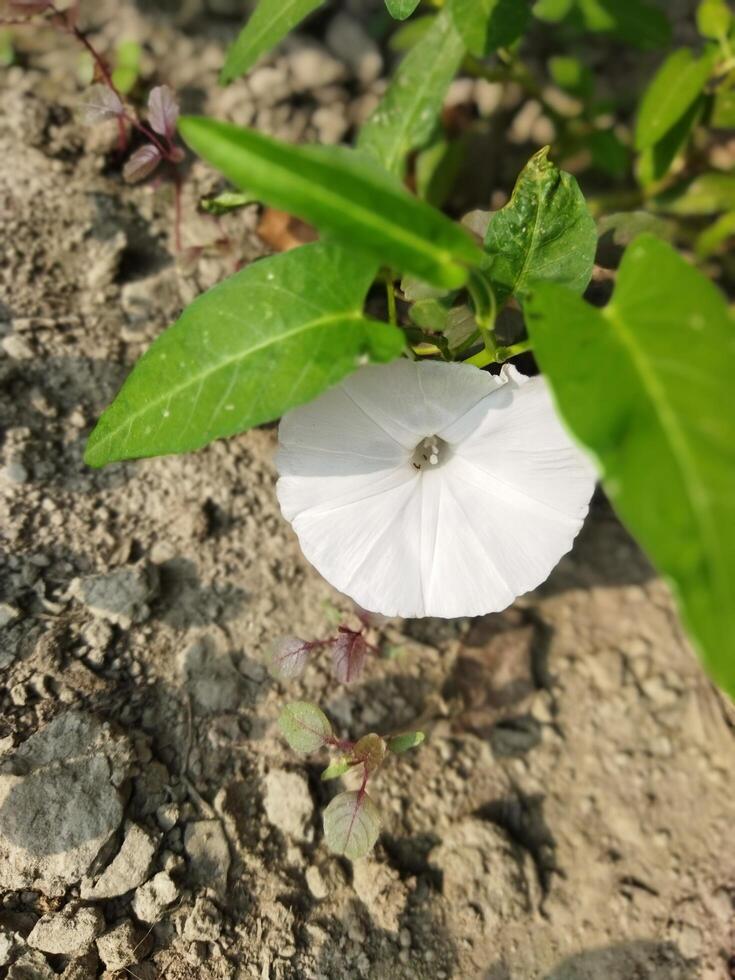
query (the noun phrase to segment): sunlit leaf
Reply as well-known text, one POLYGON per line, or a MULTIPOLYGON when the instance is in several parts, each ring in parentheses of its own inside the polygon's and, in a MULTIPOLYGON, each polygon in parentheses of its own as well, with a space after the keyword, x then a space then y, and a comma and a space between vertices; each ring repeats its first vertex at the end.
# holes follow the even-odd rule
POLYGON ((332 730, 331 725, 325 714, 314 704, 302 701, 292 703, 285 706, 279 715, 278 724, 282 733, 293 750, 303 754, 309 754, 316 751, 328 743, 332 736, 332 730))
POLYGON ((332 645, 332 652, 335 674, 340 683, 351 683, 358 679, 362 673, 368 650, 367 644, 360 633, 341 630, 338 637, 332 645))
POLYGON ((733 15, 726 0, 700 0, 697 10, 697 26, 700 33, 703 37, 714 39, 726 38, 733 21, 733 15))
POLYGON ((225 84, 249 71, 261 55, 273 48, 278 43, 309 14, 320 6, 325 0, 259 0, 257 6, 229 51, 221 75, 221 81, 225 84))
POLYGON ((436 210, 416 199, 396 180, 365 159, 361 154, 343 147, 311 146, 291 146, 251 130, 204 118, 183 117, 178 130, 193 149, 226 175, 234 185, 258 194, 266 203, 298 216, 334 238, 374 256, 377 262, 410 272, 439 285, 454 287, 463 285, 468 277, 467 265, 480 262, 483 256, 466 232, 436 210))
POLYGON ((672 247, 652 236, 642 235, 627 249, 621 265, 613 298, 601 311, 556 284, 537 284, 525 311, 535 354, 552 387, 559 409, 573 433, 597 458, 606 491, 618 513, 675 591, 682 616, 714 679, 731 694, 735 694, 735 402, 732 397, 732 380, 735 375, 735 324, 723 296, 707 278, 682 259, 672 247))
POLYGON ((684 216, 713 215, 723 211, 735 210, 735 173, 710 172, 669 190, 655 198, 654 204, 658 209, 674 214, 684 216))
POLYGON ((456 26, 469 51, 479 57, 483 57, 502 47, 510 45, 522 35, 531 20, 530 0, 449 0, 449 7, 456 26))
POLYGON ((575 178, 561 170, 548 159, 548 147, 533 156, 520 175, 509 203, 491 217, 485 241, 485 249, 488 255, 487 268, 499 307, 513 294, 522 299, 533 282, 548 280, 563 283, 581 294, 591 278, 597 239, 596 227, 575 178))
POLYGON ((322 772, 320 777, 322 781, 330 781, 343 775, 357 764, 355 761, 349 758, 341 758, 333 762, 326 768, 322 772))
POLYGON ((388 749, 392 754, 402 754, 421 744, 425 739, 424 733, 420 731, 416 731, 395 736, 389 739, 387 743, 388 749))
POLYGON ((375 733, 371 733, 362 737, 355 745, 352 751, 352 757, 362 763, 369 774, 373 772, 383 763, 387 749, 386 742, 382 737, 375 733))
POLYGON ((387 9, 393 18, 402 21, 407 19, 419 6, 421 0, 385 0, 387 9))
POLYGON ((362 128, 358 140, 358 147, 392 174, 403 176, 407 156, 412 150, 425 146, 434 132, 445 95, 465 53, 465 47, 448 14, 443 10, 432 22, 429 28, 399 66, 386 93, 372 115, 362 128))
POLYGON ((376 806, 366 793, 355 791, 340 794, 334 798, 324 812, 323 818, 325 839, 329 849, 352 860, 356 860, 366 855, 372 850, 380 832, 380 816, 376 806))
POLYGON ((294 679, 302 674, 313 646, 304 640, 294 636, 284 636, 273 642, 268 652, 267 661, 270 672, 278 679, 294 679))
POLYGON ((664 135, 658 142, 642 151, 636 165, 636 174, 641 184, 646 187, 660 180, 667 175, 673 163, 689 143, 692 132, 700 120, 706 101, 704 96, 700 94, 682 116, 664 135))
POLYGON ((279 417, 288 409, 310 400, 359 366, 366 359, 384 362, 400 355, 404 342, 403 334, 394 327, 364 318, 362 304, 375 272, 370 263, 336 245, 316 243, 254 263, 199 297, 140 359, 112 405, 107 409, 90 437, 84 458, 95 467, 120 459, 193 451, 212 441, 279 417))
POLYGON ((654 145, 682 118, 703 91, 704 86, 712 71, 714 57, 711 52, 697 58, 689 48, 682 48, 670 55, 660 68, 647 89, 642 100, 636 126, 635 139, 636 149, 640 151, 654 145))

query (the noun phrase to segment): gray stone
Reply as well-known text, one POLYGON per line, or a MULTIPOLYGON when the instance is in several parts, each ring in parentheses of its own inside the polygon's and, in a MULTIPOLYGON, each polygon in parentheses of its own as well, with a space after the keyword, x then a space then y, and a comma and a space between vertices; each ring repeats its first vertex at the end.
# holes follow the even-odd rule
POLYGON ((161 871, 148 882, 140 887, 135 894, 132 904, 133 911, 138 919, 146 923, 155 923, 161 918, 166 908, 172 904, 178 897, 180 891, 167 871, 161 871))
POLYGON ((104 916, 98 909, 94 908, 69 905, 59 912, 45 915, 37 922, 27 939, 28 945, 45 953, 69 955, 83 953, 104 930, 105 926, 104 916))
POLYGON ((212 942, 219 938, 221 931, 221 914, 213 902, 200 895, 196 900, 193 909, 185 921, 183 931, 183 937, 190 942, 212 942))
POLYGON ((126 828, 125 836, 120 850, 95 883, 86 878, 82 883, 80 894, 83 899, 105 899, 119 896, 138 887, 147 879, 151 863, 159 844, 159 839, 152 836, 137 824, 130 822, 126 828))
POLYGON ((229 846, 221 824, 216 820, 204 820, 191 823, 186 826, 184 837, 184 847, 189 860, 192 878, 197 882, 222 894, 226 892, 230 861, 229 846))
POLYGON ((273 770, 265 776, 265 787, 264 806, 269 822, 285 835, 296 840, 310 839, 312 835, 313 802, 307 781, 300 774, 279 770, 273 770))
POLYGON ((242 701, 244 682, 236 670, 227 652, 223 650, 212 635, 207 634, 202 636, 184 651, 182 658, 182 666, 186 681, 196 707, 203 713, 214 714, 234 711, 242 701))
POLYGON ((17 360, 27 360, 33 358, 34 354, 32 349, 26 340, 22 337, 16 334, 10 334, 2 340, 1 345, 5 353, 10 357, 17 360))
POLYGON ((12 460, 0 470, 0 475, 5 482, 10 484, 21 485, 28 482, 28 474, 27 470, 20 460, 12 460))
POLYGON ((341 60, 348 64, 353 73, 361 83, 366 85, 374 81, 381 75, 383 68, 383 60, 378 47, 358 19, 340 11, 329 23, 325 40, 330 50, 341 60))
POLYGON ((153 938, 129 919, 125 919, 102 936, 97 939, 97 948, 100 958, 109 970, 121 970, 133 965, 146 957, 152 946, 153 938))
POLYGON ((20 616, 20 611, 14 606, 8 603, 4 602, 0 604, 0 629, 15 622, 20 616))
POLYGON ((291 73, 293 91, 297 93, 309 91, 343 80, 346 74, 344 66, 337 60, 332 57, 319 45, 310 43, 301 38, 292 37, 285 44, 293 49, 289 55, 288 62, 291 73))
POLYGON ((123 816, 123 802, 118 788, 128 774, 132 759, 130 744, 124 737, 113 734, 109 726, 81 713, 70 712, 60 716, 0 760, 0 888, 9 890, 36 889, 50 896, 59 896, 91 870, 95 862, 117 832, 123 816))
POLYGON ((56 980, 56 974, 50 967, 41 953, 35 951, 25 953, 10 966, 6 976, 8 980, 56 980))
POLYGON ((155 594, 158 585, 155 570, 144 563, 118 568, 108 573, 99 574, 73 579, 69 588, 69 595, 83 603, 94 616, 128 629, 132 624, 146 621, 150 612, 148 604, 155 594))

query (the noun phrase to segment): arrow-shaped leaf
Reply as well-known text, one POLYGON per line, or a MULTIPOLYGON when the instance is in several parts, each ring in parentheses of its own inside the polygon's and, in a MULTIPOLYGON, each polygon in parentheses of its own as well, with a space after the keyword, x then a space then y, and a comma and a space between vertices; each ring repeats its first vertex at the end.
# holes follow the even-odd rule
POLYGON ((198 298, 140 359, 112 405, 104 413, 88 442, 84 460, 95 467, 120 459, 193 451, 218 438, 226 437, 280 416, 289 408, 310 400, 359 366, 365 358, 381 361, 397 358, 403 347, 403 334, 394 327, 364 318, 361 307, 375 271, 370 262, 337 246, 316 243, 253 264, 198 298))
POLYGON ((421 0, 385 0, 387 9, 393 18, 402 21, 407 19, 418 7, 421 0))
POLYGON ((399 182, 365 159, 361 154, 343 147, 291 146, 251 130, 204 118, 188 117, 181 120, 179 130, 189 145, 240 188, 257 194, 263 201, 308 221, 332 237, 373 256, 377 263, 388 264, 400 272, 409 271, 428 281, 449 288, 462 286, 468 278, 467 266, 481 262, 482 255, 467 233, 439 212, 414 198, 399 182))
POLYGON ((552 386, 560 411, 576 437, 596 455, 607 491, 617 511, 676 592, 683 617, 716 681, 735 696, 735 403, 731 395, 735 367, 735 324, 724 297, 707 278, 681 258, 669 245, 650 235, 639 236, 625 252, 612 301, 602 312, 556 284, 537 284, 525 309, 536 356, 552 386))

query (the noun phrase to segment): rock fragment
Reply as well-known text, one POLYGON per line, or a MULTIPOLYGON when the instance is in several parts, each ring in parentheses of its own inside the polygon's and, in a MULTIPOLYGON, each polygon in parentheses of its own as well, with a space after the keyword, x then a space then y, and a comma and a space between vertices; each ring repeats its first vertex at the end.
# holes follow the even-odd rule
POLYGON ((142 562, 135 565, 125 566, 109 572, 73 579, 69 588, 69 595, 79 600, 94 616, 127 629, 134 623, 140 623, 147 619, 150 611, 148 605, 157 591, 157 576, 153 568, 142 562))
POLYGON ((279 770, 272 770, 265 777, 264 809, 270 823, 288 837, 298 840, 309 840, 313 835, 312 821, 313 817, 313 802, 307 781, 300 774, 279 770))
POLYGON ((28 945, 45 953, 66 955, 79 954, 85 951, 104 930, 105 922, 102 912, 95 908, 77 906, 70 904, 58 913, 48 914, 39 919, 27 939, 28 945))
POLYGON ((102 936, 97 939, 97 948, 100 958, 109 970, 121 970, 133 965, 146 957, 153 944, 153 938, 129 919, 125 919, 102 936))
POLYGON ((56 975, 40 952, 30 951, 21 956, 10 966, 6 975, 7 980, 56 980, 56 975))
POLYGON ((159 840, 152 836, 137 824, 130 822, 127 827, 121 848, 110 864, 96 882, 86 879, 82 882, 80 893, 83 899, 105 899, 119 896, 138 887, 146 880, 152 860, 158 848, 159 840))
POLYGON ((58 717, 0 760, 0 888, 8 890, 39 889, 49 896, 59 896, 92 870, 95 861, 117 832, 123 817, 123 802, 119 788, 129 771, 132 760, 131 743, 91 716, 76 712, 69 712, 58 717))
POLYGON ((185 939, 191 942, 212 942, 219 938, 221 931, 221 914, 213 902, 203 896, 199 896, 196 900, 193 909, 185 921, 182 934, 185 939))
POLYGON ((137 918, 143 922, 151 924, 159 921, 166 909, 178 898, 179 890, 175 883, 167 871, 161 871, 149 881, 138 888, 133 900, 132 907, 137 918))
POLYGON ((190 823, 186 826, 184 837, 184 848, 189 859, 192 878, 199 884, 213 889, 220 894, 225 894, 230 863, 229 846, 221 824, 216 820, 203 820, 190 823))

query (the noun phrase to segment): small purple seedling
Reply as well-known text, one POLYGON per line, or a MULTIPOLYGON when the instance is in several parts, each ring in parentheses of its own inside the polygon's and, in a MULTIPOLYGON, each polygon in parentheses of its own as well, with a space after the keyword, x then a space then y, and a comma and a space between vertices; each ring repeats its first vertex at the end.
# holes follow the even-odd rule
POLYGON ((352 683, 361 676, 368 653, 380 655, 379 648, 365 639, 366 629, 373 625, 365 617, 369 616, 362 609, 355 612, 363 625, 357 631, 343 624, 338 627, 337 634, 322 640, 309 641, 293 636, 287 636, 279 639, 272 646, 268 656, 268 663, 271 673, 279 680, 294 679, 301 675, 312 653, 328 647, 331 651, 334 671, 337 679, 342 683, 352 683))

